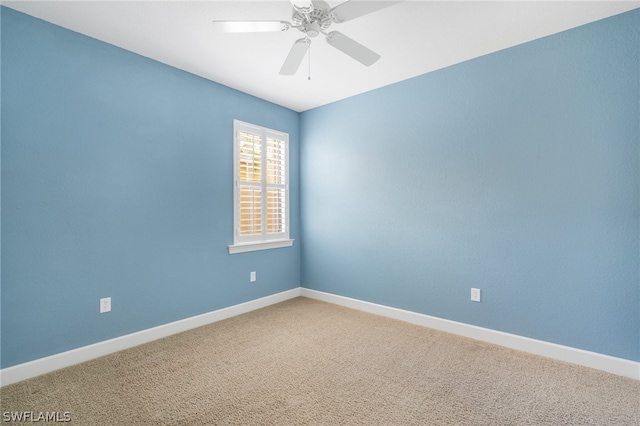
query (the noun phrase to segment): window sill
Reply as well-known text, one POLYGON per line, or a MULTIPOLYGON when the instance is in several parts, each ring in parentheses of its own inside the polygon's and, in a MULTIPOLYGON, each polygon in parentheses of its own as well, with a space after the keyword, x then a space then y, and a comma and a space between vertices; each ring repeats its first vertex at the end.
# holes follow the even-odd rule
POLYGON ((229 254, 233 254, 240 253, 263 250, 280 248, 293 246, 294 239, 284 239, 282 240, 278 240, 264 241, 244 243, 232 245, 228 245, 229 254))

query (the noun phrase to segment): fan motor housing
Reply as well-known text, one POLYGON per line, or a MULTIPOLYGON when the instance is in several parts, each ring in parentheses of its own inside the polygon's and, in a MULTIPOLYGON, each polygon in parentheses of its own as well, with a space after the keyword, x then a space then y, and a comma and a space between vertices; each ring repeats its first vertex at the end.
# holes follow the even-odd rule
POLYGON ((329 18, 327 8, 319 7, 323 2, 314 2, 316 7, 308 14, 302 13, 295 9, 292 18, 292 24, 309 37, 316 37, 322 32, 327 30, 330 26, 332 22, 329 18))

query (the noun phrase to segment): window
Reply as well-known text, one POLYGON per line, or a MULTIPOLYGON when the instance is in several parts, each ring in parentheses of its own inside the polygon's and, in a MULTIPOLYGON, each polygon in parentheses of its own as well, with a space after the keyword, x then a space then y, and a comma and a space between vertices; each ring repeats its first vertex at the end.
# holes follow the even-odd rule
POLYGON ((234 244, 229 246, 229 254, 258 250, 291 246, 294 241, 289 239, 289 187, 288 134, 234 120, 234 244))

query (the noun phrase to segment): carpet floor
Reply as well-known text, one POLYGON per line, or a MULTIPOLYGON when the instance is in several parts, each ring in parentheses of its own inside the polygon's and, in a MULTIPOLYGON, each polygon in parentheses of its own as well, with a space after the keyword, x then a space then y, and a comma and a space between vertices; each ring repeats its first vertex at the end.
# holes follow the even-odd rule
POLYGON ((32 417, 49 412, 66 413, 73 425, 640 425, 640 381, 525 353, 306 298, 301 297, 4 387, 0 389, 2 415, 28 411, 32 417))

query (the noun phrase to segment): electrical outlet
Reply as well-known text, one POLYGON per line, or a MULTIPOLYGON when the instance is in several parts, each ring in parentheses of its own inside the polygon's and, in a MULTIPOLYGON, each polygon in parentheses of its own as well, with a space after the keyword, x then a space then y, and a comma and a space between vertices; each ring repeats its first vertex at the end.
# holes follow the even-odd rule
POLYGON ((100 301, 100 313, 104 313, 112 311, 111 310, 111 297, 106 297, 108 298, 101 298, 100 301))
POLYGON ((471 301, 480 302, 481 300, 481 293, 480 289, 475 288, 471 288, 471 301))
POLYGON ((251 273, 250 271, 250 282, 255 282, 257 280, 256 271, 252 271, 251 273))

